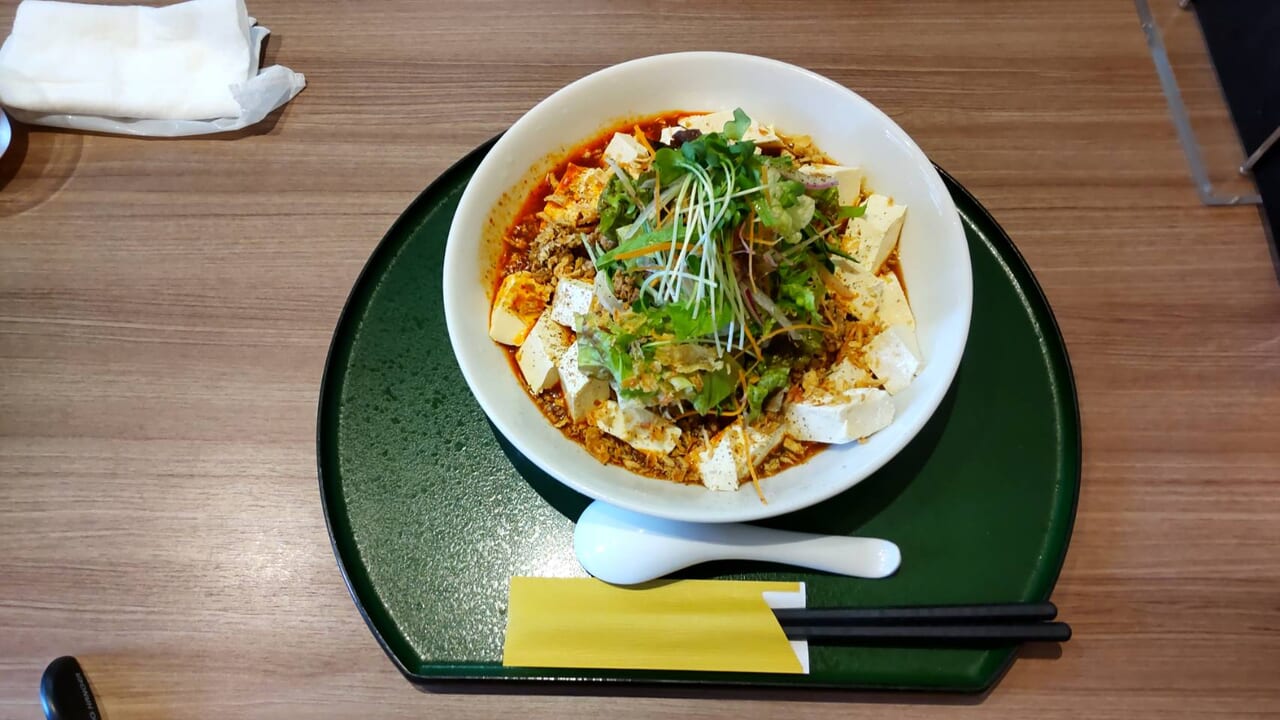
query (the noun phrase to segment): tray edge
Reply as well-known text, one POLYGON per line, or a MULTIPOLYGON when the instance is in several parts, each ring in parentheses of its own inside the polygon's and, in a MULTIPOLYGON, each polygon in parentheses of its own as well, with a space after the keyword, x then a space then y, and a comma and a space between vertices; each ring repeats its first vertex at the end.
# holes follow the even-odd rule
POLYGON ((352 582, 348 568, 338 545, 325 475, 323 429, 326 425, 326 399, 332 391, 330 387, 339 373, 335 370, 335 355, 344 323, 352 309, 352 303, 370 280, 373 267, 381 262, 388 251, 392 237, 404 234, 407 218, 420 216, 422 208, 437 187, 477 157, 487 154, 501 134, 485 141, 456 160, 427 185, 395 220, 375 246, 359 272, 338 315, 330 341, 323 367, 317 401, 316 432, 316 457, 318 486, 327 534, 344 584, 362 619, 394 666, 407 678, 414 682, 425 682, 433 678, 414 673, 402 662, 374 622, 352 582))

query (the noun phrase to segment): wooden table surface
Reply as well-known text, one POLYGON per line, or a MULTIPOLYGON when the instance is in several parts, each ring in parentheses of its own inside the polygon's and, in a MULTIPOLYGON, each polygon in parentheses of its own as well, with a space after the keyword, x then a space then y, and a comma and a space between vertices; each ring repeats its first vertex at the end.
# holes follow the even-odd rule
MULTIPOLYGON (((857 2, 568 2, 253 0, 249 10, 274 32, 266 58, 307 74, 309 88, 263 127, 231 138, 152 141, 19 128, 14 149, 0 163, 0 717, 38 718, 37 684, 45 663, 63 653, 80 657, 113 718, 335 718, 644 717, 693 718, 790 717, 1185 718, 1276 716, 1280 701, 1280 290, 1256 209, 1202 207, 1193 192, 1132 4, 1121 0, 857 2), (315 473, 314 428, 318 385, 331 329, 362 263, 395 217, 444 168, 558 87, 603 66, 645 54, 682 49, 742 49, 802 64, 854 88, 891 115, 991 209, 1029 259, 1056 311, 1071 352, 1083 411, 1085 468, 1075 535, 1054 598, 1077 633, 1057 659, 1023 658, 986 697, 959 698, 855 694, 588 697, 419 693, 397 674, 364 626, 337 573, 321 514, 315 473)), ((7 29, 15 4, 0 2, 0 28, 7 29)), ((1216 91, 1206 82, 1186 90, 1194 98, 1216 91)))

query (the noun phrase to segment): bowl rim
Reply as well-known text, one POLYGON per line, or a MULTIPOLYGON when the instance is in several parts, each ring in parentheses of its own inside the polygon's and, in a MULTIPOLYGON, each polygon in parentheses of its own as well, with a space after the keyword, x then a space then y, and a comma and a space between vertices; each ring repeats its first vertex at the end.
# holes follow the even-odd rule
MULTIPOLYGON (((652 55, 631 59, 593 71, 556 90, 524 113, 498 140, 478 166, 460 199, 447 237, 444 261, 443 294, 447 329, 455 357, 469 388, 493 425, 516 450, 557 481, 590 498, 640 513, 674 520, 715 523, 759 520, 792 512, 818 504, 859 484, 899 454, 933 416, 956 378, 972 319, 972 266, 962 224, 956 206, 937 169, 913 139, 881 109, 851 89, 811 70, 783 61, 750 54, 716 51, 690 51, 652 55), (467 354, 462 337, 467 318, 461 317, 462 309, 450 301, 460 280, 449 270, 462 246, 459 218, 475 215, 476 191, 504 159, 505 149, 518 143, 520 130, 582 86, 629 73, 646 66, 687 61, 749 63, 804 75, 832 92, 843 94, 880 123, 907 152, 921 171, 929 193, 943 201, 942 221, 949 235, 958 239, 966 260, 956 303, 962 310, 958 332, 963 339, 952 352, 929 358, 931 366, 942 369, 935 390, 915 400, 926 407, 901 433, 898 440, 882 448, 879 454, 867 460, 847 479, 815 486, 811 492, 742 508, 737 512, 726 511, 710 518, 700 509, 665 503, 660 506, 615 497, 575 477, 565 475, 544 460, 542 448, 531 446, 505 415, 487 401, 473 367, 463 359, 467 354)), ((479 217, 488 217, 491 207, 479 208, 479 217)), ((654 483, 666 481, 636 475, 654 483)))

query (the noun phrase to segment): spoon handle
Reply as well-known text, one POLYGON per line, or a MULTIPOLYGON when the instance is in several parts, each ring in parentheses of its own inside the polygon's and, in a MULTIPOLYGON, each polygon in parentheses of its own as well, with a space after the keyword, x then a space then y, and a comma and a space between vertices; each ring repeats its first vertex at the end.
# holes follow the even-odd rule
POLYGON ((578 519, 574 534, 575 551, 584 568, 594 576, 609 583, 628 585, 649 581, 693 565, 716 560, 752 560, 787 564, 863 578, 882 578, 894 574, 901 561, 900 550, 891 542, 879 539, 797 533, 741 524, 701 524, 648 517, 598 501, 591 504, 578 519))
POLYGON ((820 535, 780 531, 743 525, 727 529, 726 539, 733 545, 737 558, 779 563, 808 568, 849 576, 867 578, 883 578, 895 573, 901 562, 901 553, 897 545, 889 541, 875 538, 820 535))

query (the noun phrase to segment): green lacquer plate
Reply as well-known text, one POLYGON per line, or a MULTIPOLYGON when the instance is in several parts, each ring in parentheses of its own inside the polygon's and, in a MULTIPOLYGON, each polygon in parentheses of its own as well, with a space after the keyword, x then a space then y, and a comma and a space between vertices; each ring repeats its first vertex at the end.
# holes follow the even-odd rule
MULTIPOLYGON (((990 687, 1014 658, 1014 648, 956 649, 814 646, 808 676, 638 671, 516 669, 501 666, 508 579, 515 575, 582 576, 570 542, 574 520, 589 502, 523 460, 492 428, 461 377, 451 351, 442 308, 441 266, 449 224, 464 187, 492 143, 485 144, 449 169, 414 201, 379 244, 355 285, 335 331, 319 398, 318 459, 322 502, 338 564, 359 610, 393 663, 411 680, 424 683, 466 680, 748 684, 781 686, 980 691, 990 687)), ((765 523, 803 531, 880 536, 898 542, 905 560, 891 579, 869 581, 757 564, 708 565, 685 572, 688 577, 804 580, 811 606, 938 604, 1045 600, 1050 595, 1067 549, 1078 493, 1081 458, 1078 407, 1066 351, 1052 314, 1032 274, 1003 230, 957 182, 943 175, 961 214, 972 256, 975 290, 972 324, 965 355, 950 392, 919 436, 882 470, 845 493, 814 507, 765 523)))

